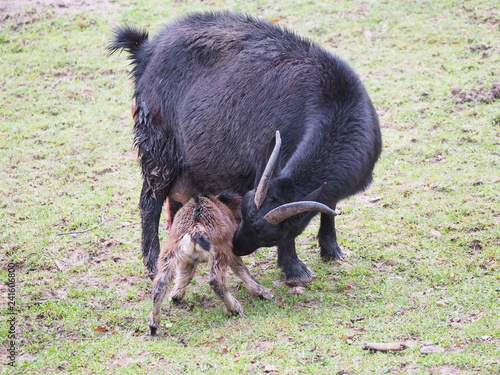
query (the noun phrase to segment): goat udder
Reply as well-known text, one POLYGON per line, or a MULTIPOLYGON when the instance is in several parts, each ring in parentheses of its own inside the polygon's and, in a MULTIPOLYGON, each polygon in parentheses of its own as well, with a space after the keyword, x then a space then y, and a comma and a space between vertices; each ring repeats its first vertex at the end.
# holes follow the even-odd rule
POLYGON ((182 173, 178 178, 176 178, 171 187, 169 193, 169 197, 173 200, 180 203, 185 204, 189 201, 192 196, 195 195, 195 190, 189 178, 186 173, 182 173))

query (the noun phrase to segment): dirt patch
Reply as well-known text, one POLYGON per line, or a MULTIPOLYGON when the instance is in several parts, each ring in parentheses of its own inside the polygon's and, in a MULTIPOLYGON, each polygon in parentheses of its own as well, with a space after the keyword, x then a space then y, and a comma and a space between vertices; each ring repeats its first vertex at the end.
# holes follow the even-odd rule
POLYGON ((441 366, 435 366, 431 367, 429 371, 430 371, 431 374, 446 375, 458 375, 465 374, 465 370, 464 370, 460 368, 449 365, 443 365, 441 366))
POLYGON ((412 373, 416 373, 417 372, 417 368, 415 365, 406 363, 403 363, 391 369, 391 374, 396 375, 412 373))
POLYGON ((491 103, 496 100, 500 98, 500 81, 496 81, 492 83, 491 87, 475 88, 468 90, 464 90, 460 87, 456 87, 452 88, 451 92, 454 102, 458 104, 469 102, 476 102, 491 103))
POLYGON ((117 3, 111 0, 0 0, 0 12, 4 14, 12 16, 18 13, 24 13, 28 11, 32 11, 34 9, 37 11, 44 11, 53 10, 57 13, 70 12, 80 12, 90 8, 94 8, 98 6, 101 12, 106 12, 115 11, 119 6, 117 3))

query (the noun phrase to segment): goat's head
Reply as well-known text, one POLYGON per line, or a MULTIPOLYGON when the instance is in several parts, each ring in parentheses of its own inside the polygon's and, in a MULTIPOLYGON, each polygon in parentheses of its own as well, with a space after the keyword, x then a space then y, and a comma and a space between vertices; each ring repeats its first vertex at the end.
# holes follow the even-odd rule
POLYGON ((272 178, 278 160, 281 143, 280 134, 277 130, 275 146, 256 189, 250 191, 244 196, 241 208, 242 219, 234 236, 233 242, 235 255, 247 255, 262 247, 273 246, 287 238, 295 238, 303 229, 299 224, 310 217, 311 213, 321 212, 332 216, 336 215, 335 211, 325 205, 315 201, 323 191, 323 185, 311 193, 307 194, 302 201, 290 202, 290 182, 285 178, 272 178))

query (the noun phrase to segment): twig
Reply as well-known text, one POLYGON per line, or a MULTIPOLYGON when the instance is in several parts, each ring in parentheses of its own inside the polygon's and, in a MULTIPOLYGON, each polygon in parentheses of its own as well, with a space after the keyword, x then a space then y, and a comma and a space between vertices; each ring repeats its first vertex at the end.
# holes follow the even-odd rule
POLYGON ((55 259, 52 259, 59 271, 64 271, 64 269, 61 265, 59 261, 55 259))
POLYGON ((67 235, 82 234, 92 230, 104 224, 102 223, 99 224, 85 230, 80 231, 62 232, 56 234, 58 235, 67 235))
POLYGON ((63 80, 59 79, 54 83, 52 84, 51 89, 53 89, 63 80))
POLYGON ((405 349, 409 347, 406 344, 402 343, 365 343, 362 348, 363 350, 367 350, 369 349, 379 351, 400 351, 405 349))

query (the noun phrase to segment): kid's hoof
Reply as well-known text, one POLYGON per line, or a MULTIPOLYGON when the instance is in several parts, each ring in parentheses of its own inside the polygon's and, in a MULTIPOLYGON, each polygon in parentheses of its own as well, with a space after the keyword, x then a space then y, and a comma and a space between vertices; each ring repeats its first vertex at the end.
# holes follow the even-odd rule
POLYGON ((274 296, 272 292, 268 289, 264 287, 262 287, 262 288, 259 292, 258 296, 260 299, 264 299, 268 300, 273 298, 274 296))
POLYGON ((243 316, 243 310, 241 306, 238 302, 232 304, 234 305, 230 308, 228 306, 227 311, 229 316, 243 316))
POLYGON ((150 325, 149 329, 150 327, 150 336, 157 336, 157 327, 151 327, 150 325))
POLYGON ((305 292, 305 287, 301 286, 297 286, 290 289, 290 294, 295 295, 299 295, 305 292))
POLYGON ((184 300, 183 302, 183 296, 181 297, 173 296, 175 297, 170 297, 171 299, 171 303, 174 305, 179 305, 183 304, 184 300))

